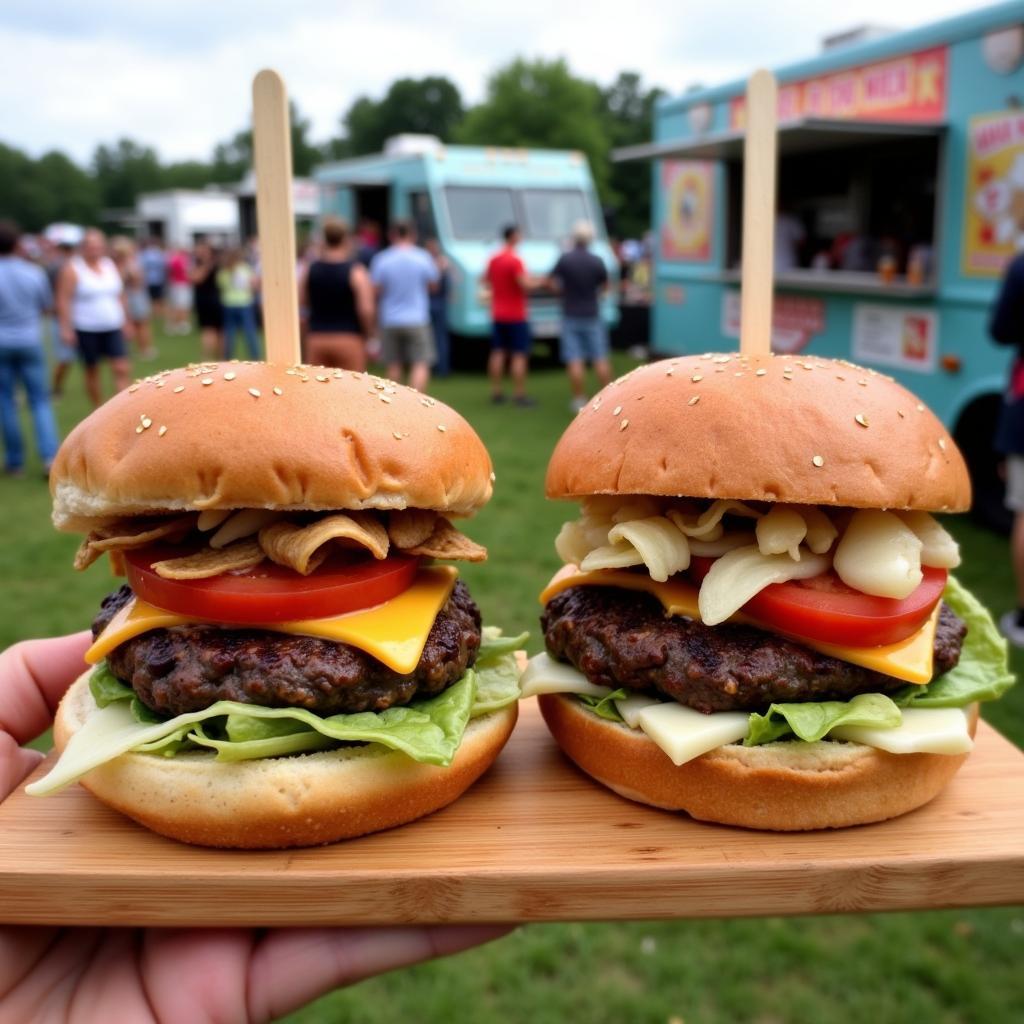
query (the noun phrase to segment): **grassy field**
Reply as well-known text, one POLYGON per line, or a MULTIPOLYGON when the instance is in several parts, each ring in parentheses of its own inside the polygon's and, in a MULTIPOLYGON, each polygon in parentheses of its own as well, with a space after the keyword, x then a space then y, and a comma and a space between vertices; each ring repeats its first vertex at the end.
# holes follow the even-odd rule
MULTIPOLYGON (((460 957, 387 976, 326 997, 288 1019, 295 1024, 473 1021, 478 1022, 636 1022, 640 1024, 817 1024, 822 1021, 876 1021, 885 1024, 1009 1024, 1024 1018, 1024 909, 765 920, 533 926, 460 957)), ((538 649, 536 592, 557 564, 551 541, 567 510, 541 500, 544 468, 551 446, 570 418, 564 377, 555 369, 534 374, 531 388, 541 404, 534 410, 492 406, 481 378, 459 376, 437 383, 433 393, 458 408, 478 429, 492 452, 497 472, 496 498, 468 529, 472 536, 490 547, 491 561, 465 570, 486 619, 510 630, 533 629, 532 649, 538 649)), ((0 643, 83 628, 111 583, 100 564, 79 575, 69 568, 77 540, 51 530, 47 489, 36 465, 25 479, 0 481, 4 541, 0 545, 0 643)), ((966 558, 960 576, 997 612, 1012 603, 1012 581, 1004 540, 964 523, 955 524, 966 558)), ((988 718, 1019 744, 1024 743, 1024 691, 1023 687, 985 711, 988 718)), ((160 339, 161 362, 139 365, 138 373, 197 357, 197 344, 193 338, 160 339)), ((77 370, 57 411, 64 432, 87 411, 77 370)), ((1024 670, 1024 656, 1015 653, 1015 669, 1024 670)))

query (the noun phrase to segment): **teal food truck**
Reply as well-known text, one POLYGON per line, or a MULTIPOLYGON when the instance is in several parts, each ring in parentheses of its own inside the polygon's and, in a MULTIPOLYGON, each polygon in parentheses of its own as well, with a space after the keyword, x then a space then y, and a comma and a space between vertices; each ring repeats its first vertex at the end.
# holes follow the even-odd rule
MULTIPOLYGON (((1010 353, 995 346, 987 336, 987 320, 1005 264, 1024 242, 1024 3, 1006 3, 911 31, 865 39, 863 31, 828 41, 821 56, 779 70, 778 203, 775 249, 776 289, 772 344, 775 351, 847 358, 892 374, 931 405, 954 433, 973 469, 976 507, 983 515, 998 516, 1002 490, 991 442, 1010 353)), ((654 142, 616 152, 616 159, 653 159, 655 255, 652 348, 667 354, 738 346, 744 82, 735 82, 663 100, 655 111, 654 142)))
MULTIPOLYGON (((617 265, 609 245, 588 164, 580 152, 445 145, 432 136, 399 136, 387 142, 385 153, 321 165, 313 174, 321 189, 321 212, 341 216, 353 225, 366 219, 384 228, 397 217, 414 222, 420 241, 436 236, 452 266, 448 302, 449 328, 457 340, 490 337, 491 318, 479 284, 490 256, 498 249, 503 227, 516 223, 523 233, 519 253, 530 275, 546 275, 552 269, 576 222, 587 219, 596 231, 593 251, 603 259, 614 276, 617 265)), ((556 296, 540 294, 530 299, 529 316, 535 339, 555 339, 559 332, 559 308, 556 296)), ((606 298, 602 314, 610 325, 617 318, 614 302, 606 298)))

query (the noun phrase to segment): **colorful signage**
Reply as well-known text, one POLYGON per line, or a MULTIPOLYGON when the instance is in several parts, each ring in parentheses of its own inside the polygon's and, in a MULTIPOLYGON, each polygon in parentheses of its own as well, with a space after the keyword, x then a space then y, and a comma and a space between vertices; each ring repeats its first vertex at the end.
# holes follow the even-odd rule
POLYGON ((686 261, 706 261, 710 259, 714 201, 714 163, 705 161, 663 161, 661 168, 661 184, 666 210, 661 232, 661 255, 665 260, 686 261))
POLYGON ((998 277, 1007 263, 1024 242, 1024 112, 1005 111, 999 113, 976 116, 970 120, 968 132, 968 160, 962 258, 963 273, 969 276, 998 277))
MULTIPOLYGON (((780 84, 778 110, 780 123, 810 117, 875 121, 926 122, 940 121, 945 117, 948 74, 947 49, 940 47, 800 81, 780 84)), ((745 123, 745 102, 743 96, 732 99, 730 106, 730 127, 741 130, 745 123)))
MULTIPOLYGON (((825 329, 825 303, 822 299, 788 295, 775 295, 773 305, 771 347, 774 352, 784 354, 796 354, 806 348, 814 335, 819 334, 825 329)), ((721 330, 726 337, 740 338, 741 301, 739 291, 728 290, 723 293, 721 330)))
POLYGON ((865 304, 855 304, 853 319, 852 356, 855 361, 920 372, 934 372, 937 362, 938 317, 935 311, 927 308, 909 308, 887 305, 865 304))

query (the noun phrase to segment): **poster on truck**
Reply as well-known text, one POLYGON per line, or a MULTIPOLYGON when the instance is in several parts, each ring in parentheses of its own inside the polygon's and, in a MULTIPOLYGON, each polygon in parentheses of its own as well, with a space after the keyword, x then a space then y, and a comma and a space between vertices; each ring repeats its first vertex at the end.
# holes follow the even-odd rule
POLYGON ((937 363, 938 316, 934 310, 927 308, 911 308, 879 304, 859 303, 854 306, 852 341, 852 357, 855 362, 926 373, 935 371, 937 363))
POLYGON ((662 162, 661 181, 666 211, 661 233, 661 255, 665 260, 688 261, 706 261, 710 259, 713 209, 714 163, 707 161, 670 161, 662 162))
POLYGON ((970 120, 968 134, 968 165, 963 243, 963 271, 966 276, 999 277, 1009 260, 1024 243, 1024 111, 1017 110, 976 116, 970 120))

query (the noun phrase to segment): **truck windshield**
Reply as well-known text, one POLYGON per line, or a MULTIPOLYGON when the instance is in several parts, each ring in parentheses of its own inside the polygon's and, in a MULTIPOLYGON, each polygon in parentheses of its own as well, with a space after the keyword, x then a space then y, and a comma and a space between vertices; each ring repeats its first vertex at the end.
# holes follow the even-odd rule
POLYGON ((476 187, 447 187, 444 191, 454 238, 462 240, 497 240, 505 226, 516 223, 518 219, 514 209, 512 191, 506 188, 476 187))
POLYGON ((453 236, 460 240, 476 240, 497 241, 503 228, 510 224, 518 224, 525 239, 563 241, 570 236, 573 224, 578 221, 591 219, 586 198, 582 190, 574 188, 552 188, 520 189, 468 186, 448 186, 444 191, 453 236))

